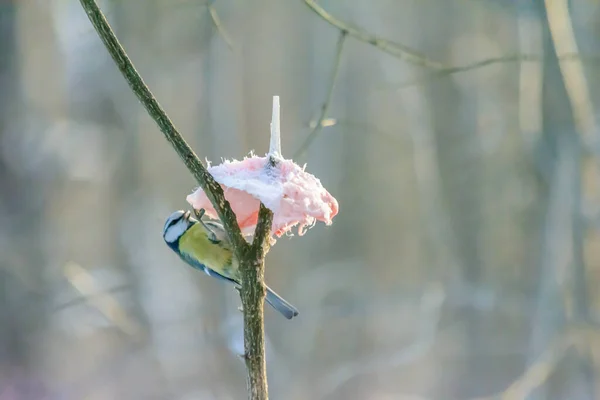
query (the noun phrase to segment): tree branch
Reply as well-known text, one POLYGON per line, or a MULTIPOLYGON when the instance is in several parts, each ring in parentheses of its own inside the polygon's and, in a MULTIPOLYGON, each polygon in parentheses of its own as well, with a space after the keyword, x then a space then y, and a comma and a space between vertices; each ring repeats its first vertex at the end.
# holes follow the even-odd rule
MULTIPOLYGON (((400 84, 395 86, 395 90, 399 90, 422 83, 431 79, 441 78, 458 73, 467 72, 477 69, 497 64, 509 63, 532 62, 544 62, 544 56, 532 54, 515 54, 485 59, 460 66, 446 68, 427 73, 423 76, 400 84)), ((559 61, 573 61, 577 60, 581 61, 598 63, 600 60, 600 56, 588 55, 584 55, 577 53, 566 53, 557 57, 559 61)))
POLYGON ((240 293, 244 315, 244 347, 245 351, 244 358, 248 374, 248 384, 249 398, 253 400, 268 400, 268 387, 266 369, 264 321, 264 300, 265 296, 264 275, 264 259, 268 249, 268 245, 273 217, 273 213, 261 203, 253 243, 245 260, 252 260, 245 265, 240 264, 242 287, 240 293))
POLYGON ((175 127, 137 71, 113 32, 104 15, 94 0, 80 0, 81 4, 101 39, 129 85, 149 114, 155 121, 167 140, 171 144, 186 166, 196 179, 215 208, 220 219, 223 222, 236 255, 241 255, 247 244, 241 233, 234 214, 225 197, 221 187, 210 174, 194 152, 175 127))
MULTIPOLYGON (((304 0, 305 4, 322 19, 342 32, 345 32, 356 39, 369 44, 380 49, 380 50, 393 56, 419 66, 430 68, 434 70, 423 77, 401 84, 396 88, 399 89, 417 84, 430 78, 438 78, 458 73, 465 72, 495 64, 501 63, 522 62, 528 61, 535 62, 543 61, 544 57, 540 55, 530 54, 516 54, 489 58, 460 66, 453 66, 449 67, 439 62, 431 60, 409 47, 375 35, 362 29, 354 27, 347 23, 338 19, 329 13, 313 0, 304 0)), ((559 61, 565 61, 576 60, 597 62, 600 60, 600 56, 592 55, 583 55, 576 53, 567 53, 558 56, 559 61)))
POLYGON ((342 51, 343 51, 343 46, 347 35, 347 31, 342 30, 339 37, 336 48, 336 54, 332 73, 328 90, 325 101, 322 106, 320 115, 314 127, 300 147, 293 156, 293 159, 300 158, 306 151, 312 142, 319 133, 323 127, 323 122, 327 115, 330 105, 338 74, 340 68, 342 51))
POLYGON ((358 28, 351 26, 351 25, 336 18, 330 14, 313 0, 304 0, 305 4, 315 13, 328 23, 341 31, 345 32, 356 39, 376 47, 385 52, 397 58, 401 59, 418 66, 436 69, 443 69, 444 65, 436 61, 430 60, 409 47, 377 36, 358 28))
POLYGON ((214 0, 208 2, 207 5, 208 11, 212 21, 217 31, 217 33, 221 35, 224 41, 230 50, 234 50, 233 43, 223 25, 214 6, 214 0))
MULTIPOLYGON (((245 352, 244 357, 248 373, 248 391, 251 399, 262 400, 268 399, 268 387, 266 370, 264 322, 264 303, 265 295, 264 274, 265 266, 264 261, 270 245, 271 230, 273 219, 273 212, 261 203, 253 241, 246 259, 251 261, 245 265, 240 265, 242 288, 240 293, 244 315, 244 346, 245 352)), ((281 154, 280 129, 279 96, 273 96, 273 113, 271 125, 271 133, 269 155, 265 169, 274 168, 280 160, 281 154)))

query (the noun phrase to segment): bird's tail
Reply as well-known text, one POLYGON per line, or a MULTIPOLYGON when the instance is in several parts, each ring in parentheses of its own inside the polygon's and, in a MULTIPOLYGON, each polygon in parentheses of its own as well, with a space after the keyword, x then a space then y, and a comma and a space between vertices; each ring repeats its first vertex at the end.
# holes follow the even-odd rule
POLYGON ((298 310, 267 286, 266 289, 266 300, 273 308, 279 312, 288 319, 292 319, 294 317, 298 315, 298 310))

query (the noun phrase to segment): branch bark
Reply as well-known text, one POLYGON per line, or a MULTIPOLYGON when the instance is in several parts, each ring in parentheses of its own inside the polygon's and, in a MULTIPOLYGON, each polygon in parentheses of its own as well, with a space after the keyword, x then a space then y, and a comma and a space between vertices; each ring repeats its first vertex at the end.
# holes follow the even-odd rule
POLYGON ((273 218, 273 213, 261 203, 257 225, 252 245, 249 250, 251 254, 246 259, 251 261, 246 265, 240 265, 241 270, 242 288, 248 288, 240 292, 244 316, 244 343, 245 353, 244 357, 248 374, 248 384, 249 398, 254 400, 268 400, 268 386, 267 382, 264 333, 264 301, 266 293, 264 283, 264 261, 269 245, 269 240, 273 218))
POLYGON ((235 216, 224 195, 222 188, 212 177, 197 156, 178 131, 139 74, 120 43, 95 0, 79 0, 83 8, 114 61, 129 85, 149 114, 155 121, 167 140, 171 144, 186 166, 196 179, 214 206, 220 219, 224 225, 237 255, 241 255, 246 243, 237 224, 235 216))
POLYGON ((372 34, 364 30, 342 21, 330 14, 314 0, 304 0, 304 3, 315 13, 325 21, 342 32, 344 32, 358 40, 378 48, 382 51, 387 53, 399 59, 403 59, 412 64, 423 67, 431 68, 435 70, 440 70, 446 68, 443 64, 429 59, 415 50, 407 46, 372 34))
MULTIPOLYGON (((263 283, 264 273, 264 258, 268 249, 273 213, 261 204, 258 222, 253 243, 249 244, 242 235, 234 213, 224 195, 223 189, 214 179, 175 127, 137 71, 121 45, 95 0, 79 0, 82 6, 111 56, 129 85, 149 114, 155 121, 167 140, 171 144, 186 166, 196 179, 213 205, 226 230, 236 256, 239 261, 242 284, 240 292, 244 314, 245 359, 248 373, 248 397, 252 400, 268 400, 268 392, 264 344, 264 309, 265 287, 263 283)), ((271 164, 275 163, 274 158, 271 164)))

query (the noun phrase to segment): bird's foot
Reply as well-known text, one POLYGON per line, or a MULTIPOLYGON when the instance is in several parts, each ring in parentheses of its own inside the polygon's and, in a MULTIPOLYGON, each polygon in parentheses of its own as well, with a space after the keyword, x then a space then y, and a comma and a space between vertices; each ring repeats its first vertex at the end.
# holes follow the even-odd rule
POLYGON ((198 210, 196 209, 192 209, 194 210, 194 214, 198 220, 201 220, 205 213, 205 209, 203 208, 202 208, 198 210))

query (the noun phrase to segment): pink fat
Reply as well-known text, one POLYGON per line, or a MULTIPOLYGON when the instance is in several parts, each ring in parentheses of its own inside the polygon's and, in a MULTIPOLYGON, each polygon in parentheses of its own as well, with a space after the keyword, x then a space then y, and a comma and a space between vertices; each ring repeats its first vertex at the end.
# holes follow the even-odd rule
MULTIPOLYGON (((334 216, 338 213, 338 202, 321 184, 317 178, 290 160, 281 160, 274 168, 265 168, 267 157, 252 156, 241 161, 228 161, 208 169, 215 179, 224 189, 225 195, 237 217, 238 224, 244 233, 252 233, 257 223, 260 201, 274 213, 273 228, 274 234, 279 237, 298 226, 298 235, 303 235, 306 228, 313 226, 318 220, 330 225, 334 216)), ((208 217, 217 218, 216 212, 202 189, 198 189, 186 197, 189 204, 196 209, 204 208, 208 217)))

